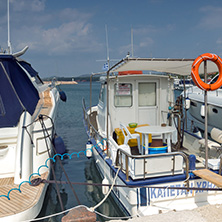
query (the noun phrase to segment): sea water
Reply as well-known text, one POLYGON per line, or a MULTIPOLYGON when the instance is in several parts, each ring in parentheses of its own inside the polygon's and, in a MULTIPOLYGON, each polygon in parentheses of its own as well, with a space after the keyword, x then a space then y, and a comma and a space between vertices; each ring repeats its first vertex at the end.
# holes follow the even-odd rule
MULTIPOLYGON (((74 85, 61 85, 60 88, 66 93, 67 99, 65 103, 60 100, 56 121, 56 133, 63 138, 68 153, 84 151, 88 139, 83 124, 82 98, 84 98, 88 108, 90 104, 90 85, 87 81, 86 83, 81 83, 74 85)), ((71 182, 80 182, 101 183, 102 180, 95 166, 93 159, 88 159, 82 153, 79 158, 74 154, 71 159, 67 158, 62 161, 62 164, 71 182)), ((91 208, 101 201, 104 197, 102 193, 101 187, 81 185, 72 185, 77 195, 81 205, 84 205, 91 208)), ((57 193, 55 184, 49 184, 42 210, 38 217, 43 217, 47 215, 51 215, 56 213, 61 212, 61 208, 57 193)), ((68 184, 64 184, 59 186, 59 190, 65 210, 80 205, 68 184)), ((95 210, 110 217, 115 217, 124 216, 115 203, 112 197, 109 197, 100 207, 95 210)), ((100 87, 100 83, 96 82, 92 86, 92 105, 96 105, 98 102, 98 98, 100 87)), ((54 166, 57 180, 60 181, 67 181, 65 175, 57 161, 54 166)), ((61 221, 61 219, 64 215, 62 215, 43 220, 41 221, 61 221)), ((103 221, 108 220, 103 217, 97 217, 98 221, 103 221)), ((52 175, 50 180, 53 180, 52 175)))

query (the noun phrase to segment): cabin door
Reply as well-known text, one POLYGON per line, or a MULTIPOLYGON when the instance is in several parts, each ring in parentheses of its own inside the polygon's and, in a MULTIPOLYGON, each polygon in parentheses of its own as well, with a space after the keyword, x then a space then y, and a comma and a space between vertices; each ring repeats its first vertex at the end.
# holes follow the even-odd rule
POLYGON ((138 104, 138 123, 141 124, 147 123, 151 125, 158 125, 159 123, 159 98, 159 82, 157 81, 151 81, 147 82, 138 82, 138 100, 137 98, 138 104))

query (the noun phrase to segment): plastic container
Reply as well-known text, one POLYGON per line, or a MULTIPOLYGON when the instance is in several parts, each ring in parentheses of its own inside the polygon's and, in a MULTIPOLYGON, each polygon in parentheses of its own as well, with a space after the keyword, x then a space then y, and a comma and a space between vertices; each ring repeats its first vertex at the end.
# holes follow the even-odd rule
POLYGON ((136 123, 129 123, 129 127, 132 128, 138 127, 136 126, 139 124, 136 123))
POLYGON ((167 153, 167 144, 165 143, 164 142, 163 146, 157 147, 149 147, 149 148, 148 151, 149 149, 149 154, 156 154, 163 153, 167 153))

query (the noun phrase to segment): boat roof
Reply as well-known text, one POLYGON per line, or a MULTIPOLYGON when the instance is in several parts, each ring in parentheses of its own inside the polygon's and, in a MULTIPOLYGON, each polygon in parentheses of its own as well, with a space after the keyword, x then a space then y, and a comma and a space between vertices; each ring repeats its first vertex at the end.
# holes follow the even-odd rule
MULTIPOLYGON (((179 75, 183 76, 187 76, 191 74, 191 69, 194 59, 179 59, 159 58, 127 58, 122 60, 123 62, 121 63, 115 68, 111 71, 119 72, 133 70, 153 71, 162 72, 166 73, 179 75)), ((209 73, 213 72, 217 72, 218 70, 217 66, 212 62, 207 62, 207 72, 209 73)))
MULTIPOLYGON (((19 120, 20 116, 24 110, 28 111, 32 115, 34 112, 39 99, 39 94, 37 90, 32 83, 26 72, 30 71, 27 69, 28 63, 26 63, 26 67, 20 66, 16 58, 12 55, 7 55, 1 54, 0 57, 0 128, 5 127, 11 127, 16 126, 19 120)), ((31 66, 28 67, 31 69, 31 66)))

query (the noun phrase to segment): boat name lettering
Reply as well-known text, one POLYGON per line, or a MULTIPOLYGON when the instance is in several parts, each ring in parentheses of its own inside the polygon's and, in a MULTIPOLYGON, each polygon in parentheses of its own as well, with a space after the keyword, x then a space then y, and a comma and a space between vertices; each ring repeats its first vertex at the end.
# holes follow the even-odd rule
MULTIPOLYGON (((149 188, 149 192, 150 196, 151 199, 162 198, 178 196, 182 196, 190 194, 198 193, 209 192, 206 190, 189 190, 189 187, 187 191, 187 189, 170 189, 164 188, 166 189, 153 188, 149 188)), ((213 188, 217 187, 213 184, 209 182, 204 181, 200 181, 195 183, 195 187, 193 182, 192 184, 191 182, 190 186, 191 188, 194 187, 202 189, 200 188, 213 188)), ((185 187, 184 185, 178 184, 176 185, 172 185, 169 187, 185 187)))

